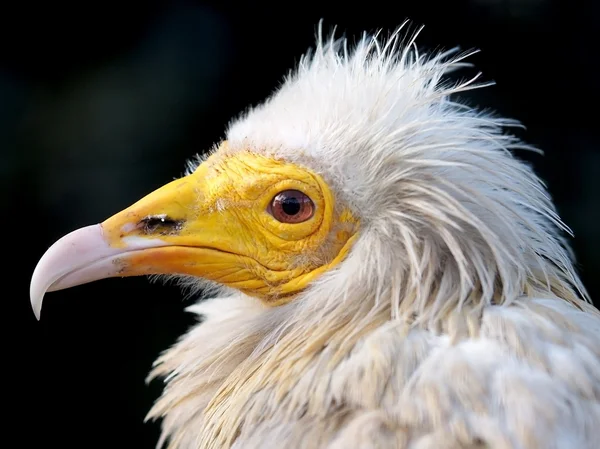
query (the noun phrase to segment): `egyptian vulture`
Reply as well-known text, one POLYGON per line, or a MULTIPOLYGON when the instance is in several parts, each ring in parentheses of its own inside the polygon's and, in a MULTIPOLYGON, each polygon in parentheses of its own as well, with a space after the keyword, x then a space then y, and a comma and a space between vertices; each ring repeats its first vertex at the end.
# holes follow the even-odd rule
POLYGON ((470 107, 455 95, 481 85, 474 79, 452 81, 446 74, 464 65, 469 54, 453 51, 422 54, 415 48, 416 33, 404 33, 401 27, 389 36, 365 35, 354 45, 318 32, 316 44, 269 99, 231 122, 222 141, 204 156, 191 162, 185 175, 155 191, 105 221, 71 232, 49 248, 37 265, 31 280, 31 303, 39 320, 43 294, 112 276, 161 275, 180 277, 188 288, 210 289, 211 296, 188 308, 200 321, 157 359, 149 378, 164 378, 164 390, 147 417, 162 420, 161 443, 172 449, 244 448, 571 449, 597 449, 600 441, 600 313, 593 307, 576 271, 567 238, 569 231, 559 217, 542 181, 512 151, 532 148, 508 131, 517 123, 470 107))

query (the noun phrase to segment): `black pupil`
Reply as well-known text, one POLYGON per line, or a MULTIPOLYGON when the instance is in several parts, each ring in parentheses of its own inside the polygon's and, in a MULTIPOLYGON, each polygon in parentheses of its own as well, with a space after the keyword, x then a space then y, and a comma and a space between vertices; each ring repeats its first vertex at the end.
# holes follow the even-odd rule
POLYGON ((291 196, 286 196, 282 201, 281 205, 284 213, 291 216, 298 214, 301 208, 301 204, 298 198, 291 196))

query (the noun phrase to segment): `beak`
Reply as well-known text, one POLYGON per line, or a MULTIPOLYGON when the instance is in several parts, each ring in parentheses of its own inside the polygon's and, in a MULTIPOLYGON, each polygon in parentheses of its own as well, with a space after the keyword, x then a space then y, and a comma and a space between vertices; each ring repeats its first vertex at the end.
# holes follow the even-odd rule
POLYGON ((253 285, 253 275, 243 268, 244 262, 232 232, 223 225, 222 214, 217 213, 205 200, 206 183, 202 174, 197 172, 163 186, 131 206, 103 222, 76 230, 54 243, 41 258, 34 271, 30 286, 30 299, 35 316, 39 321, 45 292, 59 290, 105 278, 160 274, 178 274, 221 279, 226 279, 243 287, 253 285))

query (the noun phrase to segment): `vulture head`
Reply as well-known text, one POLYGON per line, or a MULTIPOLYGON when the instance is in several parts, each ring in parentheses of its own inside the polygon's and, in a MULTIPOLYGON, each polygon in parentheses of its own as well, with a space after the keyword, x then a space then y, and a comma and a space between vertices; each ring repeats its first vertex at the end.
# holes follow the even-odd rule
POLYGON ((600 355, 600 317, 588 301, 563 234, 569 231, 557 214, 543 183, 512 151, 531 148, 508 131, 518 123, 473 108, 457 99, 457 94, 481 86, 476 79, 451 80, 445 75, 463 66, 469 54, 456 51, 420 55, 413 43, 417 33, 401 39, 400 29, 387 39, 366 35, 351 49, 345 40, 322 37, 272 96, 230 123, 224 138, 211 151, 189 163, 186 175, 162 187, 100 223, 76 230, 56 242, 40 259, 31 282, 31 303, 38 319, 45 293, 105 278, 145 275, 177 276, 189 288, 210 289, 212 295, 189 308, 201 321, 158 358, 149 378, 164 378, 165 389, 148 416, 162 419, 162 440, 172 448, 360 448, 460 448, 561 447, 558 432, 565 427, 579 448, 591 448, 599 432, 589 424, 600 408, 600 355), (575 413, 559 399, 583 397, 575 413))

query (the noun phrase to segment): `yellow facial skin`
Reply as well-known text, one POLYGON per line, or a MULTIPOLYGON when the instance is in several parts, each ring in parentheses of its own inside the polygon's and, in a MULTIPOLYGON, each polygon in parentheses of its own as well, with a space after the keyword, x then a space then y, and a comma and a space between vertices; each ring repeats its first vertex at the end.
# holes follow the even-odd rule
POLYGON ((114 248, 126 247, 130 238, 160 240, 162 245, 134 252, 120 260, 119 276, 131 276, 145 274, 182 274, 202 277, 240 290, 247 294, 260 298, 272 306, 287 302, 313 280, 342 260, 350 249, 358 228, 358 222, 347 209, 336 206, 335 199, 327 185, 320 176, 302 167, 249 152, 242 152, 223 155, 218 151, 200 165, 194 173, 165 185, 101 224, 105 240, 114 248), (290 189, 302 191, 314 202, 314 215, 305 222, 292 224, 279 222, 269 211, 269 205, 278 193, 290 189))

